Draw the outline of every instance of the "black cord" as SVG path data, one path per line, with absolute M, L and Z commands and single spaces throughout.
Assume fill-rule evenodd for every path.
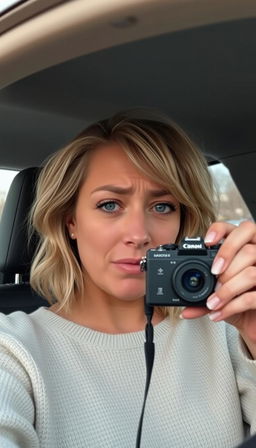
M 145 303 L 145 312 L 147 319 L 146 327 L 145 328 L 145 332 L 146 340 L 144 346 L 146 365 L 147 372 L 146 377 L 146 382 L 145 386 L 144 399 L 140 419 L 137 434 L 136 444 L 136 448 L 140 448 L 141 437 L 143 420 L 147 396 L 150 383 L 151 377 L 154 361 L 154 356 L 155 352 L 154 347 L 154 332 L 152 323 L 152 319 L 154 310 L 154 306 L 150 306 Z

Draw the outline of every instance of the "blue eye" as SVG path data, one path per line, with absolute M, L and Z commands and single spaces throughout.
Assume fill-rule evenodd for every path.
M 97 205 L 97 208 L 99 208 L 106 212 L 111 213 L 118 211 L 119 207 L 119 205 L 114 201 L 107 201 L 102 203 L 101 203 Z
M 162 214 L 167 214 L 175 210 L 176 209 L 174 205 L 169 203 L 159 203 L 154 206 L 156 212 Z

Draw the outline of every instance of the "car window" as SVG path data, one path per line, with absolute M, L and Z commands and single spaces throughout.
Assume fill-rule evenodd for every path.
M 7 194 L 13 179 L 18 172 L 13 170 L 8 170 L 0 169 L 0 219 L 1 217 L 3 208 L 6 198 Z
M 218 215 L 216 219 L 223 221 L 228 221 L 232 223 L 237 225 L 244 220 L 253 220 L 253 218 L 233 179 L 228 169 L 223 163 L 217 163 L 208 167 L 213 178 L 216 191 L 215 201 Z
M 2 14 L 12 9 L 20 4 L 25 2 L 27 0 L 1 0 L 0 9 L 0 14 Z

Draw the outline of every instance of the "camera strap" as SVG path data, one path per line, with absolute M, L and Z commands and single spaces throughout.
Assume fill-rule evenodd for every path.
M 144 399 L 140 419 L 137 434 L 136 444 L 136 448 L 140 448 L 141 437 L 145 406 L 149 388 L 151 377 L 154 361 L 155 350 L 154 343 L 153 338 L 154 340 L 154 331 L 152 323 L 152 319 L 154 311 L 154 307 L 150 306 L 145 303 L 145 313 L 147 320 L 145 331 L 145 341 L 144 348 L 146 364 L 146 382 L 145 386 Z

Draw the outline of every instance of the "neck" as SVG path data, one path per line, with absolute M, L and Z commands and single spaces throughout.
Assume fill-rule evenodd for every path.
M 91 300 L 89 295 L 85 295 L 87 297 L 79 299 L 67 314 L 64 310 L 58 311 L 58 306 L 54 304 L 51 308 L 52 311 L 65 318 L 78 324 L 92 329 L 98 331 L 111 334 L 117 334 L 141 331 L 145 329 L 146 318 L 144 312 L 144 299 L 142 298 L 131 301 L 122 301 L 112 297 L 107 299 L 100 296 L 94 297 Z M 154 326 L 165 318 L 157 311 L 155 311 L 152 321 Z

